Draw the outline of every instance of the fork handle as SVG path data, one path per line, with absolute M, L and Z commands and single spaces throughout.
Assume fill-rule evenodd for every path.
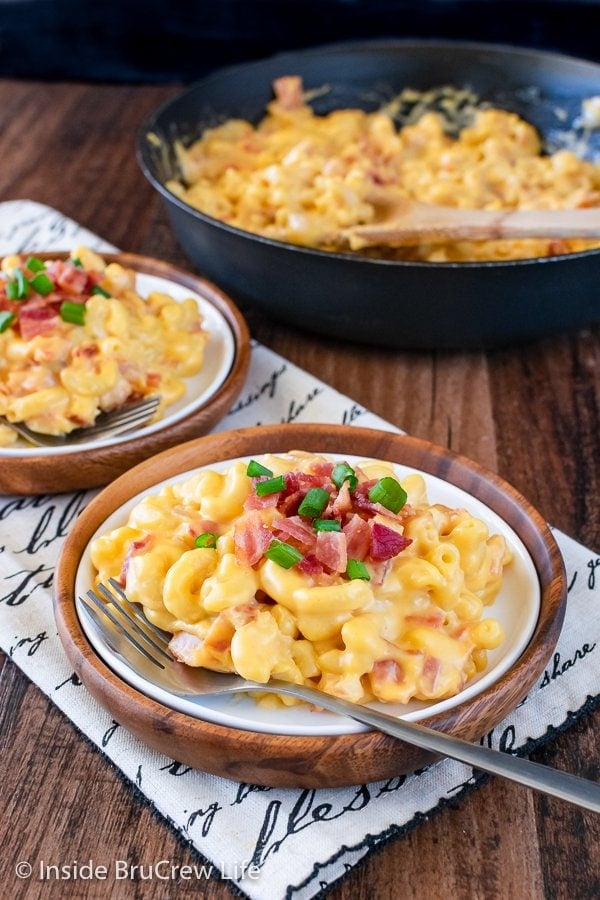
M 498 775 L 541 792 L 595 812 L 600 813 L 600 784 L 579 777 L 524 758 L 518 757 L 458 738 L 416 723 L 403 720 L 382 712 L 363 707 L 333 696 L 294 685 L 293 694 L 298 697 L 306 690 L 305 700 L 375 728 L 407 743 L 459 761 L 491 774 Z M 284 683 L 279 682 L 278 692 L 285 692 Z

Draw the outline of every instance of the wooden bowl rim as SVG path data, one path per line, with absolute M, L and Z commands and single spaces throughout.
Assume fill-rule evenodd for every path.
M 221 314 L 231 330 L 234 343 L 234 353 L 230 369 L 220 386 L 203 404 L 181 419 L 148 435 L 141 436 L 132 435 L 131 439 L 115 444 L 107 444 L 92 450 L 84 448 L 61 455 L 48 456 L 34 451 L 25 452 L 20 456 L 3 456 L 0 447 L 0 492 L 15 493 L 54 493 L 61 491 L 97 487 L 107 483 L 118 468 L 120 458 L 124 461 L 121 471 L 169 447 L 195 438 L 209 430 L 226 415 L 242 389 L 250 363 L 251 348 L 249 328 L 242 314 L 230 297 L 211 281 L 166 262 L 152 257 L 123 252 L 99 252 L 107 263 L 118 263 L 142 273 L 167 279 L 198 294 Z M 64 251 L 30 251 L 32 255 L 44 260 L 69 258 L 70 254 Z M 67 486 L 57 486 L 59 469 L 68 469 L 69 479 Z M 110 469 L 103 478 L 108 462 Z M 26 256 L 30 253 L 24 250 L 20 255 Z
M 541 676 L 558 640 L 566 609 L 566 575 L 560 550 L 545 520 L 515 488 L 477 463 L 420 438 L 356 426 L 294 423 L 251 427 L 205 436 L 168 450 L 144 462 L 105 488 L 82 512 L 66 540 L 56 568 L 53 603 L 58 630 L 67 655 L 85 684 L 111 704 L 127 703 L 135 727 L 162 716 L 168 719 L 170 731 L 200 742 L 205 739 L 238 749 L 240 753 L 262 752 L 267 744 L 274 756 L 287 754 L 293 745 L 294 756 L 332 752 L 341 759 L 358 739 L 365 746 L 372 745 L 373 753 L 395 739 L 377 732 L 315 736 L 287 735 L 248 731 L 197 719 L 166 706 L 137 691 L 109 669 L 91 647 L 81 627 L 75 608 L 75 579 L 81 556 L 93 533 L 111 513 L 136 494 L 164 480 L 201 466 L 245 455 L 298 449 L 333 453 L 348 450 L 347 440 L 351 438 L 351 455 L 385 459 L 417 468 L 472 493 L 475 483 L 483 493 L 476 496 L 496 512 L 517 532 L 533 559 L 540 583 L 541 605 L 539 618 L 530 642 L 515 664 L 484 692 L 447 711 L 422 719 L 424 724 L 474 741 L 500 722 L 524 698 Z M 473 729 L 472 716 L 484 702 L 486 709 L 485 723 Z M 500 501 L 507 503 L 508 514 L 495 508 Z M 161 469 L 160 479 L 156 479 L 157 464 Z

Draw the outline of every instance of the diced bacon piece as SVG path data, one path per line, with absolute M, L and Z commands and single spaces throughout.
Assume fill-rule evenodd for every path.
M 221 614 L 228 618 L 236 630 L 246 624 L 254 620 L 258 617 L 260 610 L 258 603 L 254 600 L 226 609 Z
M 161 373 L 153 372 L 148 372 L 146 376 L 146 386 L 149 388 L 157 388 L 161 385 L 162 379 Z
M 46 269 L 46 273 L 55 283 L 60 288 L 66 293 L 73 296 L 80 295 L 88 288 L 89 278 L 87 271 L 80 267 L 76 266 L 71 262 L 60 260 L 55 260 Z
M 85 343 L 73 348 L 71 353 L 72 359 L 83 358 L 91 358 L 99 354 L 100 350 L 99 346 L 97 344 Z
M 121 585 L 125 586 L 128 571 L 131 559 L 134 555 L 138 554 L 149 547 L 153 542 L 153 535 L 148 534 L 141 538 L 133 541 L 129 547 L 125 556 L 121 569 L 118 580 Z
M 555 255 L 566 254 L 570 252 L 570 246 L 567 240 L 561 238 L 549 241 L 548 246 L 548 255 Z
M 299 486 L 298 473 L 292 471 L 285 474 L 284 478 L 286 486 L 286 493 L 293 494 L 299 491 Z
M 342 484 L 331 506 L 331 510 L 334 517 L 342 517 L 348 513 L 352 508 L 352 494 L 351 496 L 349 485 L 346 479 Z
M 0 290 L 2 291 L 0 294 L 0 311 L 6 311 L 11 312 L 17 316 L 19 314 L 22 304 L 21 302 L 9 300 L 4 293 L 4 286 L 0 280 Z
M 359 482 L 353 494 L 353 504 L 356 509 L 359 509 L 373 514 L 380 511 L 380 507 L 369 500 L 368 495 L 369 490 L 376 484 L 376 479 L 372 479 L 364 482 Z
M 198 665 L 197 660 L 198 653 L 202 650 L 204 643 L 202 639 L 195 635 L 182 631 L 175 634 L 171 639 L 168 646 L 173 656 L 179 661 L 188 665 Z
M 347 542 L 347 554 L 349 559 L 364 560 L 368 554 L 371 544 L 371 530 L 367 521 L 355 514 L 348 521 L 343 527 L 343 531 L 346 536 Z
M 374 515 L 378 513 L 399 521 L 403 516 L 403 509 L 396 515 L 382 505 L 371 501 L 368 496 L 370 490 L 377 482 L 376 478 L 363 482 L 359 482 L 353 494 L 353 504 L 355 508 Z
M 305 495 L 304 492 L 298 491 L 298 490 L 283 497 L 277 504 L 279 511 L 286 517 L 290 517 L 295 516 L 302 501 Z
M 386 526 L 378 522 L 371 523 L 371 538 L 370 555 L 372 559 L 378 561 L 390 559 L 396 556 L 403 550 L 412 543 L 412 539 L 406 537 L 393 529 Z
M 272 532 L 262 520 L 259 513 L 255 511 L 251 511 L 235 524 L 234 533 L 235 557 L 240 566 L 253 566 L 261 559 L 273 538 Z
M 218 534 L 218 525 L 214 521 L 206 519 L 199 519 L 189 524 L 189 533 L 195 540 L 200 534 L 209 533 Z
M 428 692 L 434 693 L 436 689 L 442 665 L 440 661 L 434 657 L 428 655 L 426 658 L 423 666 L 422 675 Z
M 369 570 L 371 577 L 371 583 L 374 585 L 382 585 L 392 565 L 391 560 L 383 560 L 381 561 L 373 561 L 369 563 Z
M 440 609 L 438 610 L 432 610 L 425 614 L 410 614 L 406 616 L 404 620 L 406 625 L 415 626 L 424 626 L 432 628 L 439 628 L 443 625 L 445 618 L 444 610 Z
M 305 493 L 313 487 L 321 487 L 332 492 L 335 489 L 328 474 L 324 473 L 314 473 L 296 472 L 297 482 L 297 489 Z
M 20 311 L 19 322 L 20 333 L 23 340 L 28 341 L 40 334 L 46 333 L 56 328 L 60 321 L 55 310 L 51 305 L 35 308 L 24 308 Z
M 323 567 L 321 564 L 312 553 L 308 553 L 303 558 L 295 567 L 304 574 L 311 577 L 317 578 L 323 574 Z
M 374 662 L 371 675 L 374 682 L 381 683 L 388 683 L 401 684 L 405 679 L 405 673 L 401 664 L 397 661 L 393 659 L 379 659 Z
M 283 76 L 274 80 L 273 87 L 276 99 L 283 109 L 290 111 L 298 108 L 304 105 L 303 90 L 303 86 L 302 79 L 298 76 Z
M 58 300 L 57 296 L 54 292 L 45 296 L 34 294 L 25 301 L 19 302 L 20 310 L 23 311 L 36 310 L 36 309 L 48 307 L 53 302 L 56 304 Z
M 347 553 L 346 536 L 343 532 L 325 531 L 321 531 L 317 533 L 315 555 L 318 561 L 326 568 L 334 572 L 342 573 L 346 571 L 348 558 Z
M 335 463 L 328 461 L 318 461 L 313 463 L 311 467 L 312 473 L 325 479 L 330 480 L 331 476 Z
M 298 515 L 284 518 L 273 523 L 273 528 L 284 535 L 293 538 L 306 548 L 314 548 L 316 540 L 316 534 L 312 524 Z
M 244 509 L 248 511 L 277 507 L 281 493 L 268 494 L 262 497 L 258 496 L 255 491 L 251 491 L 244 502 Z

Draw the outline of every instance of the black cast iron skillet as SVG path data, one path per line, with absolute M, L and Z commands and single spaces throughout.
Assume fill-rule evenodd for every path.
M 139 134 L 138 156 L 142 170 L 162 196 L 173 227 L 187 255 L 203 273 L 239 301 L 254 304 L 290 325 L 344 339 L 398 348 L 469 348 L 502 346 L 600 321 L 600 250 L 567 255 L 506 262 L 436 263 L 378 260 L 345 253 L 321 252 L 267 239 L 230 227 L 195 210 L 164 188 L 164 181 L 177 174 L 171 147 L 175 137 L 191 143 L 206 127 L 236 116 L 258 122 L 272 96 L 272 80 L 283 75 L 302 75 L 306 90 L 329 86 L 312 104 L 317 114 L 348 106 L 374 110 L 405 87 L 423 90 L 450 84 L 473 91 L 484 101 L 518 113 L 538 128 L 549 152 L 584 136 L 577 124 L 583 99 L 600 94 L 600 65 L 561 55 L 502 46 L 464 43 L 394 41 L 342 44 L 280 55 L 263 61 L 223 69 L 193 85 L 159 108 L 144 124 Z M 587 157 L 600 159 L 600 130 L 585 135 Z

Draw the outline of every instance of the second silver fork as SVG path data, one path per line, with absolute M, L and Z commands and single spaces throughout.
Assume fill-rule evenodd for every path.
M 31 444 L 41 447 L 58 447 L 90 442 L 101 439 L 105 440 L 111 437 L 117 436 L 145 423 L 155 414 L 161 399 L 159 396 L 152 396 L 138 402 L 130 403 L 111 411 L 99 414 L 93 425 L 77 429 L 70 433 L 63 436 L 48 435 L 34 431 L 22 423 L 9 421 L 6 417 L 0 415 L 0 423 L 10 427 Z
M 311 687 L 273 679 L 265 684 L 245 680 L 239 676 L 186 666 L 174 660 L 168 650 L 169 636 L 150 623 L 139 608 L 129 601 L 121 585 L 111 578 L 109 587 L 102 584 L 79 599 L 81 607 L 105 642 L 133 672 L 180 696 L 194 697 L 236 693 L 240 691 L 285 694 L 352 719 L 435 754 L 449 757 L 486 772 L 497 775 L 587 809 L 600 813 L 600 784 L 586 780 L 532 761 L 469 742 L 425 726 L 338 698 Z

